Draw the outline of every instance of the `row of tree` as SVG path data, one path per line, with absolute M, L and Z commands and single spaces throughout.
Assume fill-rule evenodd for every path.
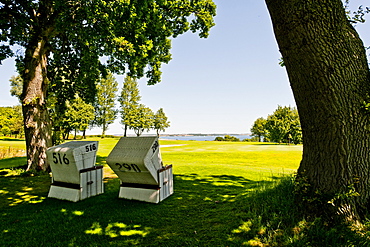
M 24 131 L 23 122 L 22 110 L 20 105 L 16 106 L 10 107 L 0 107 L 0 132 L 5 136 L 11 136 L 13 135 L 17 137 L 19 135 L 23 135 Z
M 90 127 L 101 127 L 102 131 L 102 139 L 104 137 L 109 125 L 113 123 L 120 112 L 121 116 L 121 122 L 125 127 L 124 135 L 126 136 L 126 132 L 128 128 L 134 130 L 138 137 L 146 130 L 155 129 L 158 136 L 160 131 L 164 131 L 169 126 L 169 122 L 162 108 L 160 108 L 155 114 L 151 109 L 140 103 L 141 97 L 139 93 L 138 84 L 136 80 L 130 77 L 126 77 L 124 83 L 120 97 L 118 97 L 120 104 L 120 109 L 116 110 L 116 104 L 118 84 L 112 73 L 108 73 L 105 77 L 100 77 L 96 83 L 96 91 L 95 96 L 91 103 L 87 102 L 79 94 L 71 95 L 71 99 L 61 101 L 53 95 L 49 95 L 49 103 L 48 107 L 53 124 L 53 144 L 57 144 L 64 140 L 68 139 L 70 132 L 74 131 L 74 137 L 76 137 L 78 130 L 82 132 L 85 139 L 85 132 Z M 20 76 L 14 76 L 10 79 L 11 85 L 11 94 L 20 98 L 22 90 L 23 82 Z
M 118 100 L 119 100 L 121 106 L 120 110 L 121 116 L 121 124 L 124 125 L 124 136 L 127 136 L 127 128 L 134 130 L 134 131 L 138 137 L 146 130 L 155 129 L 158 136 L 160 131 L 163 131 L 170 126 L 170 123 L 164 112 L 161 107 L 155 114 L 151 109 L 140 102 L 141 98 L 138 87 L 138 84 L 136 80 L 130 77 L 126 77 L 123 86 L 121 94 Z
M 258 137 L 258 141 L 268 141 L 282 143 L 292 143 L 297 144 L 302 143 L 302 131 L 299 117 L 297 109 L 294 107 L 285 107 L 280 106 L 270 115 L 268 115 L 266 119 L 262 117 L 258 118 L 254 123 L 251 129 L 252 136 Z

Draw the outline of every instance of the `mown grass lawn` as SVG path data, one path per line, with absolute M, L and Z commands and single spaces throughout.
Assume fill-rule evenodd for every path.
M 284 174 L 292 174 L 297 170 L 302 154 L 302 145 L 283 145 L 255 143 L 237 142 L 210 142 L 189 141 L 181 142 L 182 146 L 162 147 L 163 160 L 174 164 L 175 173 L 182 174 L 201 174 L 202 176 L 227 175 L 237 175 L 248 179 L 257 180 L 262 180 L 272 176 L 276 176 Z M 163 141 L 163 144 L 166 145 L 167 141 Z
M 28 176 L 17 169 L 0 169 L 0 246 L 231 246 L 368 246 L 366 235 L 356 234 L 343 226 L 329 228 L 319 219 L 308 221 L 302 215 L 302 210 L 294 204 L 292 173 L 297 169 L 302 153 L 302 146 L 272 145 L 249 143 L 183 141 L 160 141 L 163 160 L 165 164 L 174 164 L 174 194 L 159 204 L 153 204 L 122 199 L 118 199 L 119 180 L 105 163 L 105 159 L 118 140 L 114 138 L 100 139 L 97 164 L 105 165 L 104 171 L 105 193 L 76 203 L 46 197 L 50 186 L 50 174 Z M 13 158 L 22 165 L 22 158 Z M 4 167 L 7 160 L 2 160 L 0 164 Z

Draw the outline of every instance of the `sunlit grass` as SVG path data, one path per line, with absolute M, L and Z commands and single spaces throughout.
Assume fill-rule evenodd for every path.
M 302 156 L 302 145 L 262 145 L 258 143 L 236 142 L 209 142 L 187 141 L 162 141 L 161 145 L 176 145 L 162 148 L 162 158 L 165 163 L 173 163 L 175 173 L 186 174 L 199 173 L 203 175 L 230 175 L 237 174 L 246 178 L 259 180 L 273 176 L 275 174 L 293 174 L 297 169 Z M 181 146 L 175 144 L 182 144 Z
M 302 146 L 270 145 L 255 143 L 248 143 L 181 141 L 160 141 L 163 160 L 165 164 L 174 164 L 174 194 L 159 204 L 154 204 L 118 199 L 119 181 L 116 176 L 106 164 L 105 159 L 119 138 L 91 139 L 99 141 L 99 146 L 97 163 L 104 166 L 104 193 L 75 203 L 49 198 L 47 196 L 51 181 L 49 174 L 40 174 L 36 176 L 27 176 L 18 169 L 0 169 L 0 246 L 185 246 L 365 246 L 369 246 L 366 230 L 358 234 L 344 226 L 328 227 L 326 223 L 320 219 L 307 219 L 302 215 L 303 210 L 295 204 L 293 191 L 294 179 L 292 175 L 298 166 L 302 155 Z
M 22 139 L 9 138 L 5 137 L 0 137 L 0 169 L 5 168 L 9 168 L 14 167 L 21 166 L 26 164 L 26 158 L 24 157 L 26 154 L 25 150 L 26 148 L 25 141 Z

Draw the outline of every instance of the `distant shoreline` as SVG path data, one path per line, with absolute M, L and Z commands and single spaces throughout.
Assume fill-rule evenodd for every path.
M 168 134 L 162 133 L 164 134 L 160 134 L 160 137 L 172 136 L 173 137 L 179 136 L 183 137 L 200 136 L 222 136 L 222 137 L 227 135 L 234 136 L 250 136 L 251 134 L 251 133 L 233 134 L 227 133 L 217 134 L 219 133 L 206 134 L 198 133 L 180 134 Z M 156 134 L 154 134 L 143 134 L 140 136 L 152 136 Z M 115 134 L 112 136 L 123 136 L 123 134 Z M 137 135 L 131 134 L 127 135 L 130 136 L 135 136 Z
M 227 135 L 234 136 L 240 136 L 251 135 L 250 133 L 234 134 L 236 133 L 229 134 L 231 133 L 224 133 L 220 134 L 218 133 L 206 134 L 198 133 L 200 134 L 196 133 L 198 134 L 192 133 L 188 133 L 190 134 L 160 134 L 160 136 L 223 136 Z
M 168 134 L 170 135 L 160 135 L 160 137 L 159 138 L 163 140 L 185 140 L 204 141 L 213 141 L 218 137 L 223 137 L 227 135 L 232 136 L 237 138 L 241 141 L 245 139 L 250 139 L 252 135 L 248 134 L 205 134 L 193 135 L 189 134 L 185 135 L 186 134 L 176 135 L 172 135 Z

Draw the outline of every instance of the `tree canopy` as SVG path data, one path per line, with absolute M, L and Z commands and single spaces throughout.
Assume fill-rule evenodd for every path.
M 77 131 L 83 131 L 85 134 L 85 131 L 93 120 L 95 116 L 94 111 L 95 113 L 95 110 L 93 106 L 84 102 L 80 97 L 78 97 L 71 102 L 67 102 L 67 109 L 65 113 L 65 122 L 67 122 L 70 127 L 69 129 L 74 129 L 75 133 L 74 138 L 76 138 Z
M 186 0 L 176 1 L 150 0 L 146 1 L 132 0 L 109 1 L 101 0 L 82 1 L 42 0 L 36 1 L 0 0 L 0 61 L 8 57 L 15 56 L 17 60 L 17 68 L 24 82 L 21 98 L 23 108 L 27 153 L 28 169 L 49 169 L 46 160 L 46 150 L 51 144 L 51 128 L 49 114 L 46 108 L 48 94 L 52 93 L 62 102 L 72 95 L 78 95 L 88 103 L 92 101 L 96 92 L 95 85 L 95 79 L 109 68 L 112 73 L 127 73 L 132 76 L 141 77 L 145 75 L 148 79 L 148 84 L 153 84 L 160 81 L 160 64 L 169 62 L 171 58 L 170 52 L 171 44 L 170 38 L 175 37 L 189 30 L 193 32 L 199 32 L 199 36 L 204 38 L 208 36 L 210 28 L 214 25 L 213 18 L 216 13 L 216 5 L 210 0 Z M 16 45 L 22 48 L 17 54 L 11 48 Z
M 298 112 L 295 107 L 285 107 L 279 106 L 272 114 L 267 117 L 265 124 L 265 128 L 267 135 L 266 135 L 269 140 L 273 142 L 279 142 L 277 143 L 285 142 L 294 141 L 295 145 L 302 142 L 302 137 L 300 124 Z
M 268 141 L 282 143 L 292 143 L 297 144 L 302 143 L 302 132 L 298 112 L 295 107 L 279 106 L 272 114 L 268 115 L 266 119 L 262 117 L 256 119 L 251 129 L 252 136 L 258 137 L 259 141 L 261 141 L 261 137 L 263 137 Z
M 266 119 L 262 118 L 264 117 L 259 117 L 261 118 L 256 119 L 251 129 L 251 132 L 252 136 L 258 137 L 258 141 L 261 142 L 262 138 L 266 136 L 266 128 L 265 130 Z
M 168 119 L 163 110 L 163 108 L 161 108 L 154 114 L 153 119 L 153 129 L 155 129 L 158 136 L 160 131 L 166 131 L 164 130 L 170 126 L 170 121 L 169 123 Z
M 154 114 L 152 110 L 148 107 L 142 104 L 138 104 L 140 105 L 135 105 L 128 114 L 124 121 L 127 126 L 131 129 L 133 129 L 137 136 L 140 136 L 145 130 L 148 131 L 153 127 L 153 120 Z
M 2 44 L 0 51 L 0 60 L 16 55 L 20 61 L 19 67 L 25 66 L 22 61 L 26 54 L 14 54 L 11 48 L 14 44 L 26 48 L 36 45 L 37 39 L 44 38 L 46 43 L 45 49 L 54 56 L 48 56 L 48 65 L 53 66 L 54 71 L 49 70 L 49 79 L 56 77 L 77 81 L 96 76 L 96 72 L 108 66 L 113 73 L 122 73 L 128 70 L 129 74 L 141 77 L 145 74 L 149 79 L 149 84 L 160 82 L 160 71 L 161 63 L 170 61 L 171 57 L 169 51 L 171 46 L 169 37 L 175 37 L 189 30 L 193 32 L 199 31 L 199 35 L 204 38 L 208 36 L 210 28 L 214 25 L 215 5 L 211 0 L 183 1 L 160 1 L 156 0 L 142 1 L 133 0 L 113 1 L 94 0 L 90 1 L 49 1 L 45 0 L 33 1 L 1 0 L 0 5 L 0 27 L 1 33 L 0 40 Z M 104 64 L 98 59 L 105 55 L 108 61 Z M 194 15 L 189 21 L 187 17 Z
M 116 92 L 117 94 L 118 88 L 118 84 L 114 77 L 112 73 L 108 73 L 107 78 L 99 78 L 97 86 L 97 91 L 96 98 L 94 103 L 95 109 L 95 115 L 94 124 L 102 128 L 102 138 L 104 138 L 106 130 L 107 130 L 109 125 L 113 123 L 117 116 L 118 111 L 115 108 L 115 101 L 117 97 Z
M 139 102 L 141 98 L 138 86 L 137 80 L 128 76 L 126 77 L 125 77 L 120 97 L 118 99 L 120 103 L 121 122 L 124 126 L 124 136 L 128 135 L 127 134 L 127 130 L 130 122 L 130 116 L 132 116 L 131 112 L 135 110 L 139 104 Z
M 16 105 L 18 106 L 8 107 L 0 107 L 0 132 L 4 135 L 10 135 L 14 134 L 15 136 L 24 134 L 23 133 L 23 119 L 21 107 L 20 105 Z

